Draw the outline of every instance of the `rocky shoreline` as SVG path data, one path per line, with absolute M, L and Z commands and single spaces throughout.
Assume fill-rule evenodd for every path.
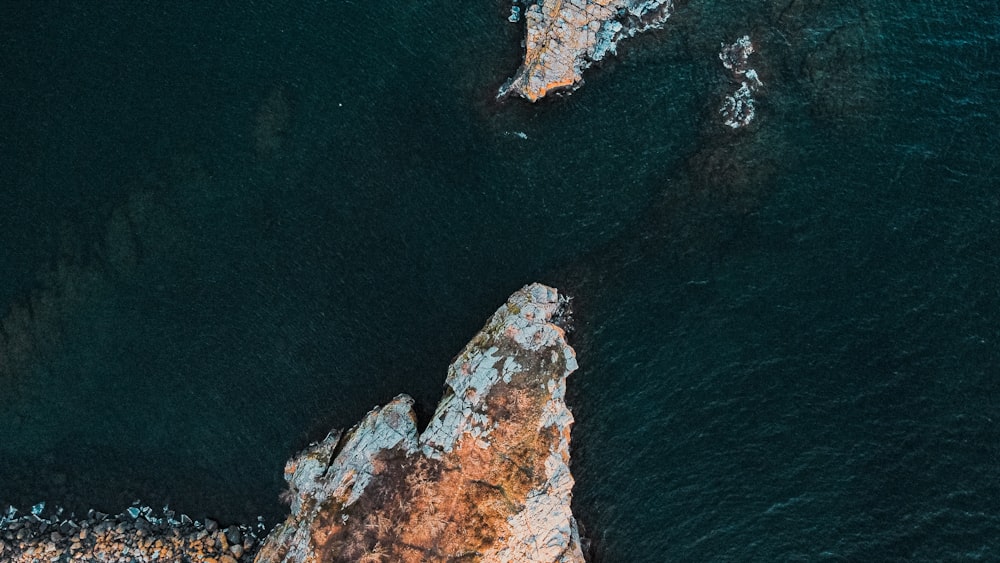
M 221 527 L 212 520 L 197 521 L 164 508 L 159 513 L 138 503 L 116 516 L 91 511 L 82 517 L 37 505 L 23 514 L 12 508 L 0 517 L 0 561 L 15 563 L 89 561 L 136 563 L 163 561 L 206 563 L 294 563 L 375 561 L 583 562 L 586 545 L 570 507 L 574 481 L 569 468 L 570 429 L 574 419 L 565 402 L 566 377 L 577 368 L 574 350 L 567 344 L 563 327 L 569 322 L 568 299 L 553 288 L 534 283 L 513 294 L 449 366 L 444 395 L 426 429 L 418 435 L 412 399 L 404 394 L 369 412 L 361 422 L 345 433 L 335 430 L 290 460 L 285 470 L 291 514 L 262 541 L 265 525 Z
M 12 507 L 0 518 L 0 561 L 12 563 L 60 563 L 74 561 L 98 561 L 110 563 L 144 563 L 158 561 L 204 563 L 234 563 L 251 560 L 265 531 L 264 525 L 260 522 L 255 526 L 234 525 L 222 529 L 213 519 L 193 520 L 185 515 L 177 515 L 166 507 L 158 514 L 150 507 L 136 504 L 117 516 L 91 510 L 80 518 L 74 514 L 64 515 L 63 509 L 56 509 L 46 516 L 45 503 L 40 503 L 24 514 Z

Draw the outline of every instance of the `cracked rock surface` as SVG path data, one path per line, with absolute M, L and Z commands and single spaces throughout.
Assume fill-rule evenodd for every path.
M 609 54 L 615 54 L 618 41 L 647 30 L 661 27 L 673 10 L 672 0 L 540 0 L 525 9 L 526 32 L 524 60 L 514 76 L 501 87 L 498 98 L 516 94 L 534 103 L 553 91 L 570 91 L 582 85 L 582 71 Z
M 374 410 L 343 436 L 335 432 L 290 460 L 284 473 L 290 486 L 291 515 L 271 532 L 254 561 L 258 563 L 356 561 L 492 561 L 583 562 L 577 525 L 570 509 L 573 480 L 569 468 L 570 429 L 573 419 L 565 403 L 566 378 L 577 366 L 574 350 L 567 344 L 563 330 L 553 323 L 566 302 L 555 289 L 534 283 L 516 292 L 462 351 L 448 368 L 445 394 L 427 428 L 418 436 L 410 397 L 403 395 Z

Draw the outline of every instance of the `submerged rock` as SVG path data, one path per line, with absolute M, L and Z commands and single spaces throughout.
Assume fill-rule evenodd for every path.
M 343 437 L 335 432 L 290 460 L 284 472 L 290 488 L 291 515 L 271 532 L 255 559 L 256 563 L 355 561 L 583 561 L 577 525 L 569 507 L 573 482 L 569 467 L 570 426 L 574 420 L 564 401 L 566 378 L 577 367 L 574 350 L 568 346 L 563 330 L 554 324 L 566 302 L 555 289 L 535 283 L 516 292 L 456 358 L 448 369 L 445 394 L 427 428 L 418 436 L 411 399 L 404 395 L 372 411 Z
M 615 54 L 618 42 L 622 39 L 647 30 L 661 27 L 671 14 L 673 7 L 673 0 L 540 0 L 526 8 L 524 16 L 527 25 L 524 60 L 514 76 L 500 88 L 498 99 L 514 94 L 533 102 L 554 91 L 575 89 L 581 84 L 583 71 L 609 54 Z

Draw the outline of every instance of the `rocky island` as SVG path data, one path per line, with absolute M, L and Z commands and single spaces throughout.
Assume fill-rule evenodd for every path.
M 568 345 L 561 325 L 567 317 L 568 300 L 551 287 L 533 283 L 514 293 L 448 367 L 444 396 L 426 428 L 419 434 L 411 399 L 404 394 L 370 412 L 348 432 L 334 431 L 290 460 L 284 469 L 291 514 L 259 542 L 260 527 L 233 526 L 223 529 L 213 521 L 197 522 L 167 510 L 159 517 L 148 507 L 135 506 L 116 517 L 92 512 L 85 517 L 64 516 L 61 510 L 46 518 L 43 504 L 20 516 L 13 508 L 0 517 L 0 560 L 14 562 L 55 561 L 103 561 L 140 562 L 163 561 L 287 563 L 468 561 L 473 562 L 584 562 L 581 540 L 570 505 L 574 481 L 569 469 L 570 428 L 574 420 L 565 402 L 566 377 L 577 368 L 574 350 Z
M 673 0 L 539 0 L 526 8 L 524 14 L 526 25 L 525 52 L 523 62 L 514 75 L 499 90 L 498 99 L 516 94 L 534 103 L 551 92 L 572 90 L 582 85 L 582 73 L 595 62 L 602 60 L 609 54 L 615 54 L 619 41 L 643 31 L 659 28 L 669 18 L 673 8 Z

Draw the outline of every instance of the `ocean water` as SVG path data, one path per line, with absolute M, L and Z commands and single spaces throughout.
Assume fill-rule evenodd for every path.
M 595 561 L 734 560 L 994 560 L 1000 557 L 1000 187 L 999 183 L 1000 7 L 994 2 L 687 1 L 660 30 L 622 44 L 618 57 L 587 73 L 585 86 L 571 96 L 538 103 L 494 103 L 493 92 L 517 66 L 522 29 L 506 21 L 506 3 L 378 5 L 358 2 L 226 3 L 201 8 L 145 2 L 6 3 L 0 23 L 3 134 L 0 138 L 0 505 L 47 501 L 75 509 L 121 510 L 135 499 L 229 522 L 280 519 L 281 468 L 294 451 L 403 391 L 414 396 L 423 415 L 434 409 L 450 359 L 512 291 L 533 280 L 554 285 L 575 296 L 579 371 L 572 376 L 574 508 L 592 540 Z M 734 133 L 720 125 L 716 111 L 731 84 L 717 58 L 719 46 L 747 32 L 758 49 L 753 61 L 764 83 L 754 126 Z

